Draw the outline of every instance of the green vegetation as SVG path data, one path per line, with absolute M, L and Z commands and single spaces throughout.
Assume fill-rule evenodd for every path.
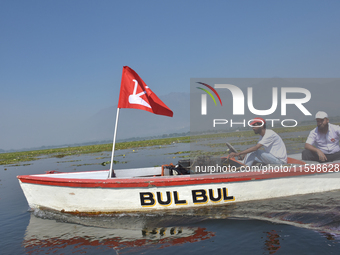
M 291 141 L 295 143 L 305 143 L 307 139 L 307 136 L 302 136 L 304 137 L 298 137 L 286 138 L 282 139 L 286 142 L 287 141 Z
M 103 144 L 99 145 L 94 145 L 74 147 L 60 148 L 41 150 L 27 151 L 7 153 L 0 153 L 0 165 L 17 164 L 20 162 L 37 160 L 38 159 L 45 156 L 50 157 L 62 158 L 66 156 L 95 153 L 110 151 L 112 150 L 112 144 Z M 190 143 L 190 137 L 178 137 L 176 138 L 169 138 L 139 141 L 124 142 L 116 144 L 116 150 L 145 147 L 153 146 L 157 146 L 168 145 L 175 143 Z
M 243 131 L 224 133 L 217 133 L 211 134 L 199 135 L 191 137 L 191 139 L 193 142 L 196 138 L 198 140 L 204 139 L 209 140 L 207 139 L 218 138 L 223 138 L 234 137 L 232 138 L 239 137 L 250 137 L 254 136 L 254 132 L 251 130 L 247 130 L 249 131 Z M 288 133 L 306 131 L 310 131 L 316 127 L 316 125 L 309 125 L 305 126 L 300 126 L 288 128 L 281 127 L 279 128 L 269 128 L 272 129 L 277 133 Z M 336 123 L 336 125 L 340 125 L 340 123 Z
M 40 150 L 4 153 L 0 153 L 0 165 L 4 165 L 13 164 L 18 165 L 20 162 L 37 160 L 42 157 L 51 157 L 62 158 L 66 156 L 95 153 L 112 151 L 112 144 L 101 144 L 99 145 L 95 145 L 72 147 Z M 116 150 L 157 146 L 160 148 L 165 145 L 169 145 L 175 143 L 186 143 L 195 142 L 213 139 L 221 139 L 230 137 L 242 139 L 241 141 L 232 143 L 235 145 L 249 145 L 257 142 L 252 138 L 254 134 L 252 130 L 244 131 L 225 133 L 218 133 L 199 135 L 194 136 L 176 137 L 149 140 L 124 142 L 116 144 Z M 309 131 L 316 127 L 313 125 L 308 125 L 306 126 L 301 126 L 290 128 L 273 128 L 274 131 L 278 133 L 289 133 L 305 131 Z M 306 137 L 288 137 L 283 139 L 288 142 L 299 143 L 303 143 L 306 141 Z M 224 143 L 207 145 L 209 146 L 214 147 L 223 147 Z M 190 153 L 189 151 L 183 151 L 172 154 L 185 154 Z M 187 157 L 190 155 L 183 155 L 182 157 Z M 340 123 L 335 123 L 336 125 L 340 125 Z

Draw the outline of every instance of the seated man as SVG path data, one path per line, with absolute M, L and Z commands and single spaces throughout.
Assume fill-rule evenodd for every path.
M 283 164 L 287 163 L 287 154 L 285 145 L 282 139 L 277 133 L 272 130 L 266 128 L 266 121 L 262 118 L 255 118 L 250 124 L 255 134 L 259 134 L 260 138 L 258 142 L 255 146 L 249 148 L 239 153 L 233 152 L 228 155 L 228 159 L 229 158 L 237 156 L 238 157 L 242 155 L 247 154 L 244 163 L 249 166 L 252 166 L 255 161 L 266 164 Z M 258 149 L 264 146 L 264 150 L 260 150 Z
M 340 148 L 339 144 L 340 134 L 340 126 L 334 125 L 329 123 L 328 114 L 322 111 L 318 111 L 315 117 L 317 123 L 317 127 L 311 131 L 309 135 L 305 144 L 305 149 L 302 153 L 302 160 L 311 160 L 321 162 L 327 162 L 336 160 L 340 160 Z

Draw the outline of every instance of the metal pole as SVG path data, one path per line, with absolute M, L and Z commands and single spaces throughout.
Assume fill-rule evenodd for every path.
M 113 162 L 115 147 L 116 137 L 118 121 L 119 113 L 120 108 L 117 108 L 117 110 L 115 126 L 113 141 L 113 146 L 112 150 L 111 161 L 109 173 L 108 178 L 112 178 L 113 168 Z

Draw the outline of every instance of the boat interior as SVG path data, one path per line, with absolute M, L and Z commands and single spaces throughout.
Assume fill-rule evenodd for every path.
M 131 178 L 150 177 L 173 176 L 183 176 L 191 174 L 205 174 L 222 173 L 209 171 L 208 166 L 228 166 L 233 167 L 233 171 L 229 171 L 232 173 L 239 170 L 242 166 L 245 166 L 242 161 L 239 161 L 233 158 L 228 160 L 226 157 L 198 157 L 193 160 L 189 159 L 179 161 L 176 165 L 172 164 L 164 165 L 160 167 L 155 167 L 139 168 L 114 170 L 114 178 Z M 107 179 L 109 171 L 107 170 L 102 170 L 100 171 L 77 172 L 69 173 L 61 173 L 53 171 L 46 172 L 46 174 L 36 175 L 34 176 L 73 179 Z M 298 166 L 308 164 L 320 164 L 318 161 L 302 161 L 301 154 L 291 154 L 288 158 L 287 166 Z M 200 167 L 201 172 L 195 172 L 196 167 Z M 228 173 L 228 171 L 223 171 L 223 173 Z M 339 161 L 331 163 L 340 163 Z

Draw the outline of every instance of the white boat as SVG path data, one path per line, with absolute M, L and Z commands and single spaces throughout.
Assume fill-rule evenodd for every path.
M 45 209 L 71 213 L 97 214 L 119 212 L 138 212 L 158 210 L 169 210 L 220 205 L 231 203 L 249 201 L 304 194 L 322 192 L 340 189 L 340 162 L 334 162 L 322 164 L 315 162 L 308 163 L 289 157 L 288 164 L 284 166 L 262 166 L 254 171 L 248 170 L 239 162 L 235 160 L 229 160 L 236 170 L 227 172 L 198 174 L 172 175 L 174 168 L 168 166 L 134 169 L 114 170 L 116 177 L 107 179 L 108 170 L 98 171 L 63 173 L 50 173 L 34 175 L 22 175 L 17 177 L 27 199 L 29 206 L 33 209 Z
M 255 169 L 246 169 L 242 163 L 232 160 L 228 163 L 229 169 L 225 169 L 226 165 L 216 165 L 204 166 L 197 165 L 191 170 L 193 174 L 173 175 L 179 168 L 175 169 L 171 166 L 166 166 L 149 168 L 114 170 L 115 178 L 111 177 L 119 110 L 121 108 L 133 108 L 171 117 L 173 113 L 151 90 L 138 75 L 130 67 L 123 67 L 123 74 L 117 111 L 110 170 L 102 171 L 62 173 L 53 173 L 17 176 L 30 207 L 40 209 L 46 209 L 72 213 L 98 214 L 103 213 L 160 210 L 167 210 L 220 205 L 231 203 L 264 199 L 340 189 L 339 174 L 339 162 L 323 164 L 307 163 L 290 157 L 287 166 L 260 167 Z M 194 174 L 196 170 L 200 170 L 201 174 Z

